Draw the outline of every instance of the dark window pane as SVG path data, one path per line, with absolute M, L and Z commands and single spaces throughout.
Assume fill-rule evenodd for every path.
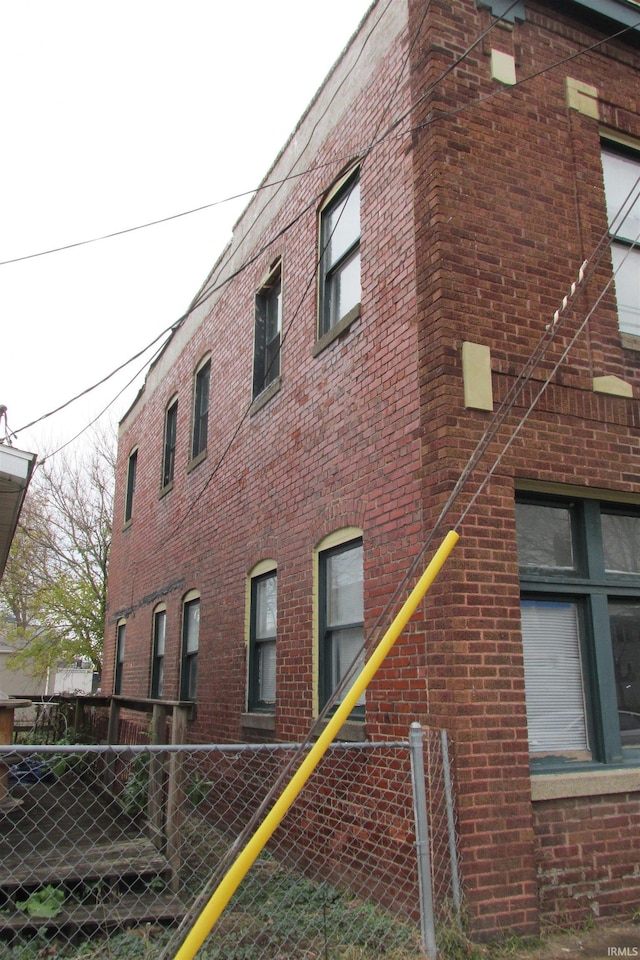
M 164 660 L 166 627 L 166 611 L 159 611 L 154 618 L 154 629 L 153 652 L 151 687 L 151 695 L 154 699 L 162 697 L 163 693 Z
M 199 644 L 200 600 L 194 600 L 186 603 L 184 607 L 183 616 L 182 667 L 181 690 L 181 699 L 190 700 L 195 700 L 197 691 L 197 665 Z
M 129 458 L 128 466 L 126 494 L 125 507 L 125 523 L 132 519 L 134 495 L 136 483 L 137 469 L 137 451 L 133 451 Z
M 192 452 L 193 457 L 204 451 L 207 445 L 209 398 L 210 378 L 210 362 L 207 362 L 198 373 L 196 377 L 194 409 L 194 426 Z
M 572 542 L 571 517 L 569 508 L 544 506 L 536 504 L 518 503 L 516 507 L 516 518 L 519 567 L 538 567 L 563 570 L 573 570 L 575 565 Z
M 640 745 L 640 602 L 609 602 L 610 625 L 621 736 L 623 745 Z
M 175 454 L 177 430 L 177 419 L 178 405 L 176 401 L 167 411 L 165 422 L 165 439 L 163 465 L 163 486 L 167 486 L 173 480 L 175 463 Z
M 603 513 L 601 517 L 605 564 L 605 568 L 608 573 L 640 573 L 640 517 L 625 515 Z
M 280 375 L 280 346 L 282 314 L 282 288 L 280 271 L 278 270 L 256 297 L 253 396 L 257 396 Z

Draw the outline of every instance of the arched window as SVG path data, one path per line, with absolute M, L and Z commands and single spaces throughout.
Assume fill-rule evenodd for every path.
M 329 535 L 316 548 L 317 577 L 318 680 L 318 696 L 320 708 L 324 707 L 334 693 L 354 662 L 363 663 L 364 622 L 363 603 L 363 546 L 362 531 L 357 528 L 348 527 Z M 360 714 L 364 713 L 364 694 L 358 703 L 356 710 Z M 335 702 L 340 702 L 344 696 L 340 694 Z
M 152 657 L 151 667 L 150 698 L 155 699 L 161 699 L 164 694 L 164 666 L 167 612 L 165 604 L 157 606 L 154 611 L 153 620 Z
M 183 601 L 182 636 L 180 699 L 195 701 L 197 693 L 197 674 L 199 643 L 200 613 L 200 594 L 196 591 L 191 591 L 185 597 Z
M 274 712 L 276 701 L 276 648 L 277 626 L 277 569 L 274 561 L 266 560 L 257 565 L 249 576 L 249 624 L 248 707 L 250 711 Z

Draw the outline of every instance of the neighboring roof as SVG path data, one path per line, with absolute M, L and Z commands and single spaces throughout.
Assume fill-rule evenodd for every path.
M 0 443 L 0 580 L 3 575 L 11 545 L 36 459 L 36 455 L 22 451 L 10 446 Z

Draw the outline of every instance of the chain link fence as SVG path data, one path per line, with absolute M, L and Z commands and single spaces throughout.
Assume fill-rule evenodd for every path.
M 295 744 L 213 746 L 9 746 L 0 748 L 0 960 L 32 960 L 49 957 L 171 960 L 196 918 L 259 820 L 261 802 L 291 774 L 305 754 Z M 447 741 L 440 731 L 422 731 L 414 724 L 411 743 L 333 744 L 237 891 L 197 956 L 203 960 L 338 960 L 412 960 L 425 957 L 434 923 L 446 924 L 459 910 L 458 862 Z

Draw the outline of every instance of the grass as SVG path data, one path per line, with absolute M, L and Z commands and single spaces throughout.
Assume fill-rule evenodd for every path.
M 415 925 L 402 922 L 387 912 L 325 883 L 316 883 L 289 871 L 272 861 L 250 874 L 218 923 L 214 934 L 198 953 L 199 960 L 348 960 L 424 960 Z M 15 938 L 12 943 L 0 943 L 0 960 L 40 960 L 51 957 L 73 960 L 157 960 L 173 934 L 171 929 L 146 924 L 115 933 L 74 934 L 70 940 L 53 927 L 47 932 Z M 180 945 L 171 942 L 171 957 Z

